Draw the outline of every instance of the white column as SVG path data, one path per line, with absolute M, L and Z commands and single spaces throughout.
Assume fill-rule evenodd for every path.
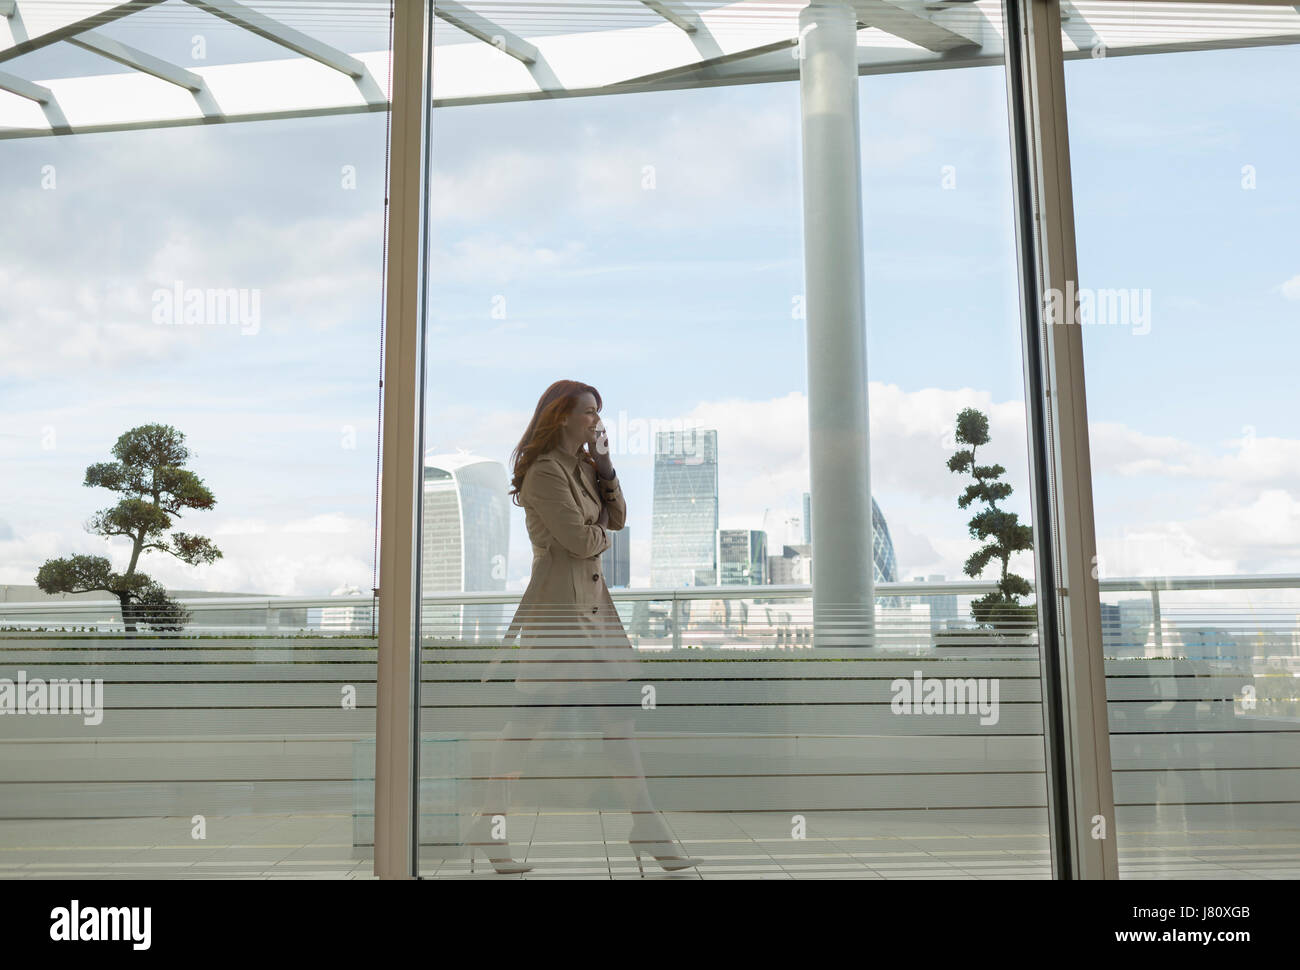
M 380 534 L 375 791 L 375 874 L 381 878 L 411 878 L 414 867 L 411 818 L 413 736 L 416 722 L 413 700 L 413 668 L 416 651 L 418 593 L 419 503 L 422 497 L 422 451 L 420 441 L 422 289 L 421 254 L 427 215 L 427 143 L 431 94 L 428 84 L 431 47 L 429 42 L 430 0 L 396 0 L 391 111 L 388 262 L 383 409 L 382 494 Z
M 864 264 L 857 86 L 856 15 L 848 4 L 826 0 L 810 4 L 800 15 L 799 45 L 803 162 L 805 293 L 809 409 L 814 631 L 814 646 L 871 646 L 874 598 L 863 270 Z

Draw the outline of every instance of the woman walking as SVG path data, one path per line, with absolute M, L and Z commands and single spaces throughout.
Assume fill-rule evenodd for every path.
M 484 809 L 475 827 L 474 846 L 487 854 L 498 872 L 526 872 L 532 867 L 512 861 L 502 830 L 508 802 L 507 777 L 518 777 L 527 751 L 559 712 L 580 705 L 594 714 L 617 769 L 612 777 L 635 820 L 629 839 L 640 869 L 642 853 L 654 856 L 666 871 L 695 867 L 700 860 L 688 857 L 672 839 L 665 822 L 652 804 L 634 731 L 633 710 L 640 706 L 636 683 L 646 679 L 602 576 L 601 555 L 611 544 L 609 533 L 624 528 L 627 507 L 609 453 L 608 440 L 599 416 L 603 401 L 595 387 L 577 381 L 559 380 L 545 390 L 513 455 L 512 497 L 526 510 L 526 526 L 534 552 L 530 580 L 506 635 L 507 648 L 517 637 L 519 649 L 510 651 L 514 685 L 526 703 L 517 704 L 494 749 Z

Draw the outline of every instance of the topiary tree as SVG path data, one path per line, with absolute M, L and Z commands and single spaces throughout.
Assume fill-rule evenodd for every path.
M 191 613 L 169 596 L 163 586 L 136 568 L 142 554 L 150 549 L 168 553 L 191 565 L 208 564 L 223 556 L 208 538 L 179 531 L 164 536 L 184 509 L 207 510 L 215 506 L 215 498 L 195 473 L 183 467 L 190 456 L 181 433 L 169 425 L 151 424 L 134 428 L 121 435 L 111 451 L 117 461 L 93 464 L 86 470 L 85 486 L 103 487 L 125 495 L 115 506 L 96 513 L 85 527 L 94 535 L 129 538 L 132 543 L 129 564 L 124 572 L 115 572 L 106 556 L 80 555 L 46 561 L 35 576 L 38 587 L 46 593 L 107 591 L 119 599 L 125 631 L 136 632 L 138 622 L 153 630 L 181 630 Z
M 969 520 L 970 537 L 987 543 L 968 558 L 964 567 L 965 574 L 976 580 L 993 560 L 1001 561 L 1001 570 L 997 590 L 974 601 L 971 606 L 972 617 L 980 624 L 1023 631 L 1026 621 L 1036 621 L 1036 606 L 1019 604 L 1019 597 L 1032 593 L 1031 585 L 1022 577 L 1008 571 L 1009 559 L 1014 552 L 1033 549 L 1032 527 L 1019 524 L 1017 514 L 999 509 L 997 503 L 1009 497 L 1013 490 L 1010 484 L 998 480 L 1007 470 L 998 464 L 981 466 L 976 464 L 975 448 L 989 443 L 988 417 L 976 409 L 966 408 L 957 415 L 955 441 L 970 447 L 958 451 L 948 460 L 947 466 L 953 473 L 968 473 L 975 479 L 958 499 L 959 508 L 966 509 L 977 499 L 988 506 Z

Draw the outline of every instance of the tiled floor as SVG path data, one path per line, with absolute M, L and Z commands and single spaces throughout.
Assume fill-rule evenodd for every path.
M 668 874 L 644 854 L 645 878 L 692 879 L 1051 879 L 1047 834 L 1019 831 L 1014 824 L 964 820 L 819 817 L 809 823 L 810 835 L 792 840 L 787 816 L 720 814 L 668 815 L 670 827 L 685 851 L 703 860 L 698 867 Z M 351 815 L 275 815 L 208 818 L 206 840 L 192 840 L 189 818 L 46 821 L 0 820 L 0 878 L 200 878 L 247 878 L 372 879 L 373 863 L 353 849 Z M 481 856 L 471 873 L 467 857 L 443 859 L 426 849 L 421 874 L 426 879 L 641 879 L 627 836 L 632 822 L 627 814 L 583 812 L 511 815 L 507 823 L 514 857 L 535 867 L 523 875 L 497 875 Z M 1159 832 L 1127 831 L 1121 854 L 1121 876 L 1126 879 L 1300 879 L 1300 830 L 1250 831 L 1206 831 L 1163 835 Z

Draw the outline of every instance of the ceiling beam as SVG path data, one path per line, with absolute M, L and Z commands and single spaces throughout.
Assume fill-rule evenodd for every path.
M 701 76 L 722 77 L 721 69 L 733 67 L 776 52 L 789 52 L 799 44 L 798 38 L 790 38 L 721 56 L 710 60 L 676 66 L 663 70 L 630 78 L 621 83 L 626 86 L 635 87 L 669 81 L 680 78 Z M 797 77 L 797 65 L 789 68 Z
M 675 9 L 668 3 L 661 0 L 640 0 L 643 4 L 661 17 L 687 33 L 695 33 L 701 25 L 701 20 L 694 12 L 686 8 Z
M 129 0 L 129 2 L 107 8 L 95 14 L 33 38 L 28 39 L 0 51 L 0 63 L 6 62 L 29 52 L 49 46 L 58 42 L 112 22 L 134 13 L 162 3 L 165 0 Z
M 434 108 L 562 97 L 608 96 L 621 93 L 798 80 L 798 60 L 792 56 L 798 28 L 760 30 L 749 19 L 752 0 L 737 0 L 734 22 L 718 10 L 700 14 L 705 26 L 690 36 L 663 20 L 644 27 L 537 39 L 538 60 L 529 66 L 478 40 L 442 45 L 435 61 Z M 307 58 L 294 56 L 270 61 L 191 67 L 207 87 L 195 106 L 185 104 L 172 85 L 161 85 L 134 68 L 125 73 L 16 81 L 0 89 L 0 140 L 76 132 L 122 131 L 202 124 L 328 116 L 388 109 L 382 91 L 367 92 L 366 82 L 349 83 L 336 71 Z M 938 51 L 863 35 L 857 53 L 860 75 L 878 75 L 1002 64 L 1001 40 L 996 19 L 986 26 L 977 10 L 961 7 L 933 14 L 948 28 L 982 36 L 985 42 Z M 1268 29 L 1269 34 L 1219 37 L 1213 24 L 1176 34 L 1177 39 L 1152 44 L 1143 36 L 1117 38 L 1106 57 L 1145 55 L 1164 52 L 1300 45 L 1300 20 L 1289 2 L 1263 24 L 1244 19 L 1238 29 Z M 356 53 L 369 77 L 383 77 L 388 68 L 389 50 Z M 697 58 L 699 37 L 715 35 L 724 54 L 709 58 Z M 564 86 L 546 84 L 537 76 L 550 59 L 565 79 Z M 1097 22 L 1102 8 L 1123 5 L 1069 0 Z M 1089 59 L 1091 50 L 1067 50 L 1065 60 Z M 204 106 L 203 97 L 212 97 L 221 108 L 211 112 Z M 54 115 L 60 107 L 71 115 L 71 125 Z
M 197 74 L 96 32 L 89 31 L 76 37 L 68 38 L 70 43 L 147 74 L 197 93 L 205 89 L 204 81 Z
M 1073 3 L 1068 0 L 1062 0 L 1060 7 L 1062 30 L 1075 46 L 1080 50 L 1091 50 L 1094 44 L 1100 42 L 1100 37 Z
M 452 0 L 438 0 L 434 5 L 434 15 L 474 37 L 499 49 L 529 66 L 536 64 L 541 57 L 537 47 L 505 28 Z
M 936 19 L 908 11 L 883 0 L 851 0 L 860 24 L 878 29 L 930 51 L 940 53 L 961 48 L 982 46 L 982 38 L 968 33 L 951 23 L 943 23 Z M 956 16 L 975 14 L 982 19 L 983 15 L 972 4 L 970 10 L 953 10 Z
M 185 0 L 191 5 L 286 48 L 343 73 L 359 81 L 367 76 L 365 65 L 356 58 L 232 0 Z
M 53 92 L 48 88 L 8 73 L 0 72 L 0 89 L 43 105 L 50 104 L 55 101 Z
M 0 0 L 0 13 L 5 18 L 1 22 L 7 28 L 9 35 L 6 41 L 0 42 L 8 46 L 17 45 L 29 39 L 23 18 L 15 0 Z
M 70 134 L 72 130 L 64 113 L 54 93 L 48 88 L 4 72 L 0 72 L 0 89 L 35 102 L 49 129 L 43 134 L 56 135 Z
M 709 62 L 725 55 L 722 48 L 710 30 L 703 17 L 683 5 L 672 4 L 663 0 L 640 0 L 643 4 L 665 20 L 685 33 L 697 51 L 702 62 Z

